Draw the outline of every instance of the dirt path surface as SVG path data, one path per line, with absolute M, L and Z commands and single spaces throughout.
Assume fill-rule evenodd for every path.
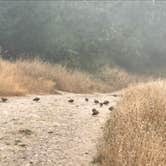
M 109 113 L 108 107 L 116 104 L 118 97 L 114 97 L 110 94 L 81 95 L 75 94 L 64 93 L 61 95 L 55 95 L 39 96 L 41 101 L 37 102 L 31 101 L 35 96 L 21 97 L 12 97 L 5 103 L 0 102 L 0 166 L 85 166 L 94 165 L 91 163 L 96 152 L 96 144 L 98 139 L 101 135 L 102 127 Z M 106 99 L 110 101 L 110 105 L 101 107 L 98 105 L 94 104 L 94 98 L 103 101 Z M 92 116 L 92 108 L 97 108 L 100 113 L 96 116 Z M 74 103 L 69 103 L 67 99 L 74 99 Z M 90 101 L 84 101 L 86 96 Z

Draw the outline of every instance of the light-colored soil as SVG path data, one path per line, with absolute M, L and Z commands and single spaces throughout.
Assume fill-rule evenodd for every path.
M 98 139 L 101 135 L 102 127 L 106 119 L 110 112 L 108 109 L 109 106 L 116 104 L 118 97 L 114 97 L 110 94 L 81 95 L 75 94 L 64 93 L 61 95 L 54 95 L 40 96 L 41 101 L 37 102 L 32 101 L 34 96 L 22 97 L 12 97 L 5 103 L 0 103 L 0 166 L 86 166 L 93 165 L 92 162 L 96 152 L 96 144 Z M 101 108 L 93 103 L 94 99 L 99 99 L 100 101 L 109 100 L 110 104 Z M 92 116 L 92 108 L 96 108 L 101 112 L 96 116 Z M 69 103 L 67 99 L 73 98 L 75 103 Z M 88 102 L 85 101 L 85 97 L 89 98 Z

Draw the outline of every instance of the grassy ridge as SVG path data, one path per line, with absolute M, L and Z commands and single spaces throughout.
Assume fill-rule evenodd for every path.
M 31 60 L 18 60 L 14 62 L 12 62 L 0 59 L 0 95 L 17 95 L 36 94 L 55 93 L 56 90 L 60 90 L 78 93 L 82 93 L 99 92 L 104 92 L 109 91 L 111 90 L 110 86 L 107 85 L 101 81 L 95 79 L 89 74 L 83 72 L 71 70 L 64 67 L 60 65 L 55 64 L 55 65 L 50 64 L 37 59 Z
M 141 81 L 145 81 L 149 80 L 149 78 L 133 75 L 121 69 L 114 67 L 113 68 L 106 66 L 96 71 L 96 74 L 90 74 L 86 72 L 77 70 L 73 70 L 61 65 L 57 64 L 51 64 L 38 59 L 27 60 L 17 60 L 12 62 L 6 60 L 0 59 L 0 95 L 2 96 L 34 94 L 47 94 L 54 93 L 58 90 L 66 91 L 76 93 L 106 92 L 110 92 L 122 89 L 126 87 L 131 84 L 135 84 Z

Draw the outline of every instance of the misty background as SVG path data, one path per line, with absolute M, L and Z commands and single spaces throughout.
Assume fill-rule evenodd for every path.
M 63 64 L 73 68 L 78 68 L 92 72 L 105 65 L 119 66 L 129 71 L 143 73 L 141 72 L 165 71 L 166 57 L 166 3 L 162 1 L 156 1 L 155 3 L 152 1 L 114 1 L 46 1 L 0 1 L 0 53 L 3 58 L 14 60 L 17 58 L 30 58 L 36 56 L 48 61 Z

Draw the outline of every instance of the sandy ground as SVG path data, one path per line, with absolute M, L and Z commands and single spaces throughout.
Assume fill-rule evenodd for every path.
M 114 97 L 110 94 L 81 95 L 75 94 L 64 93 L 61 95 L 55 95 L 39 96 L 41 101 L 35 102 L 31 100 L 36 96 L 20 97 L 12 97 L 5 103 L 0 102 L 0 166 L 86 166 L 93 165 L 92 162 L 96 152 L 96 146 L 98 138 L 101 136 L 103 125 L 110 112 L 107 107 L 115 104 L 119 97 Z M 103 102 L 106 99 L 110 101 L 109 106 L 98 107 L 100 106 L 93 103 L 94 99 L 98 99 Z M 92 116 L 92 108 L 96 108 L 101 112 L 96 116 Z M 67 99 L 73 98 L 75 103 L 69 103 Z M 88 102 L 85 101 L 85 97 L 89 98 Z

